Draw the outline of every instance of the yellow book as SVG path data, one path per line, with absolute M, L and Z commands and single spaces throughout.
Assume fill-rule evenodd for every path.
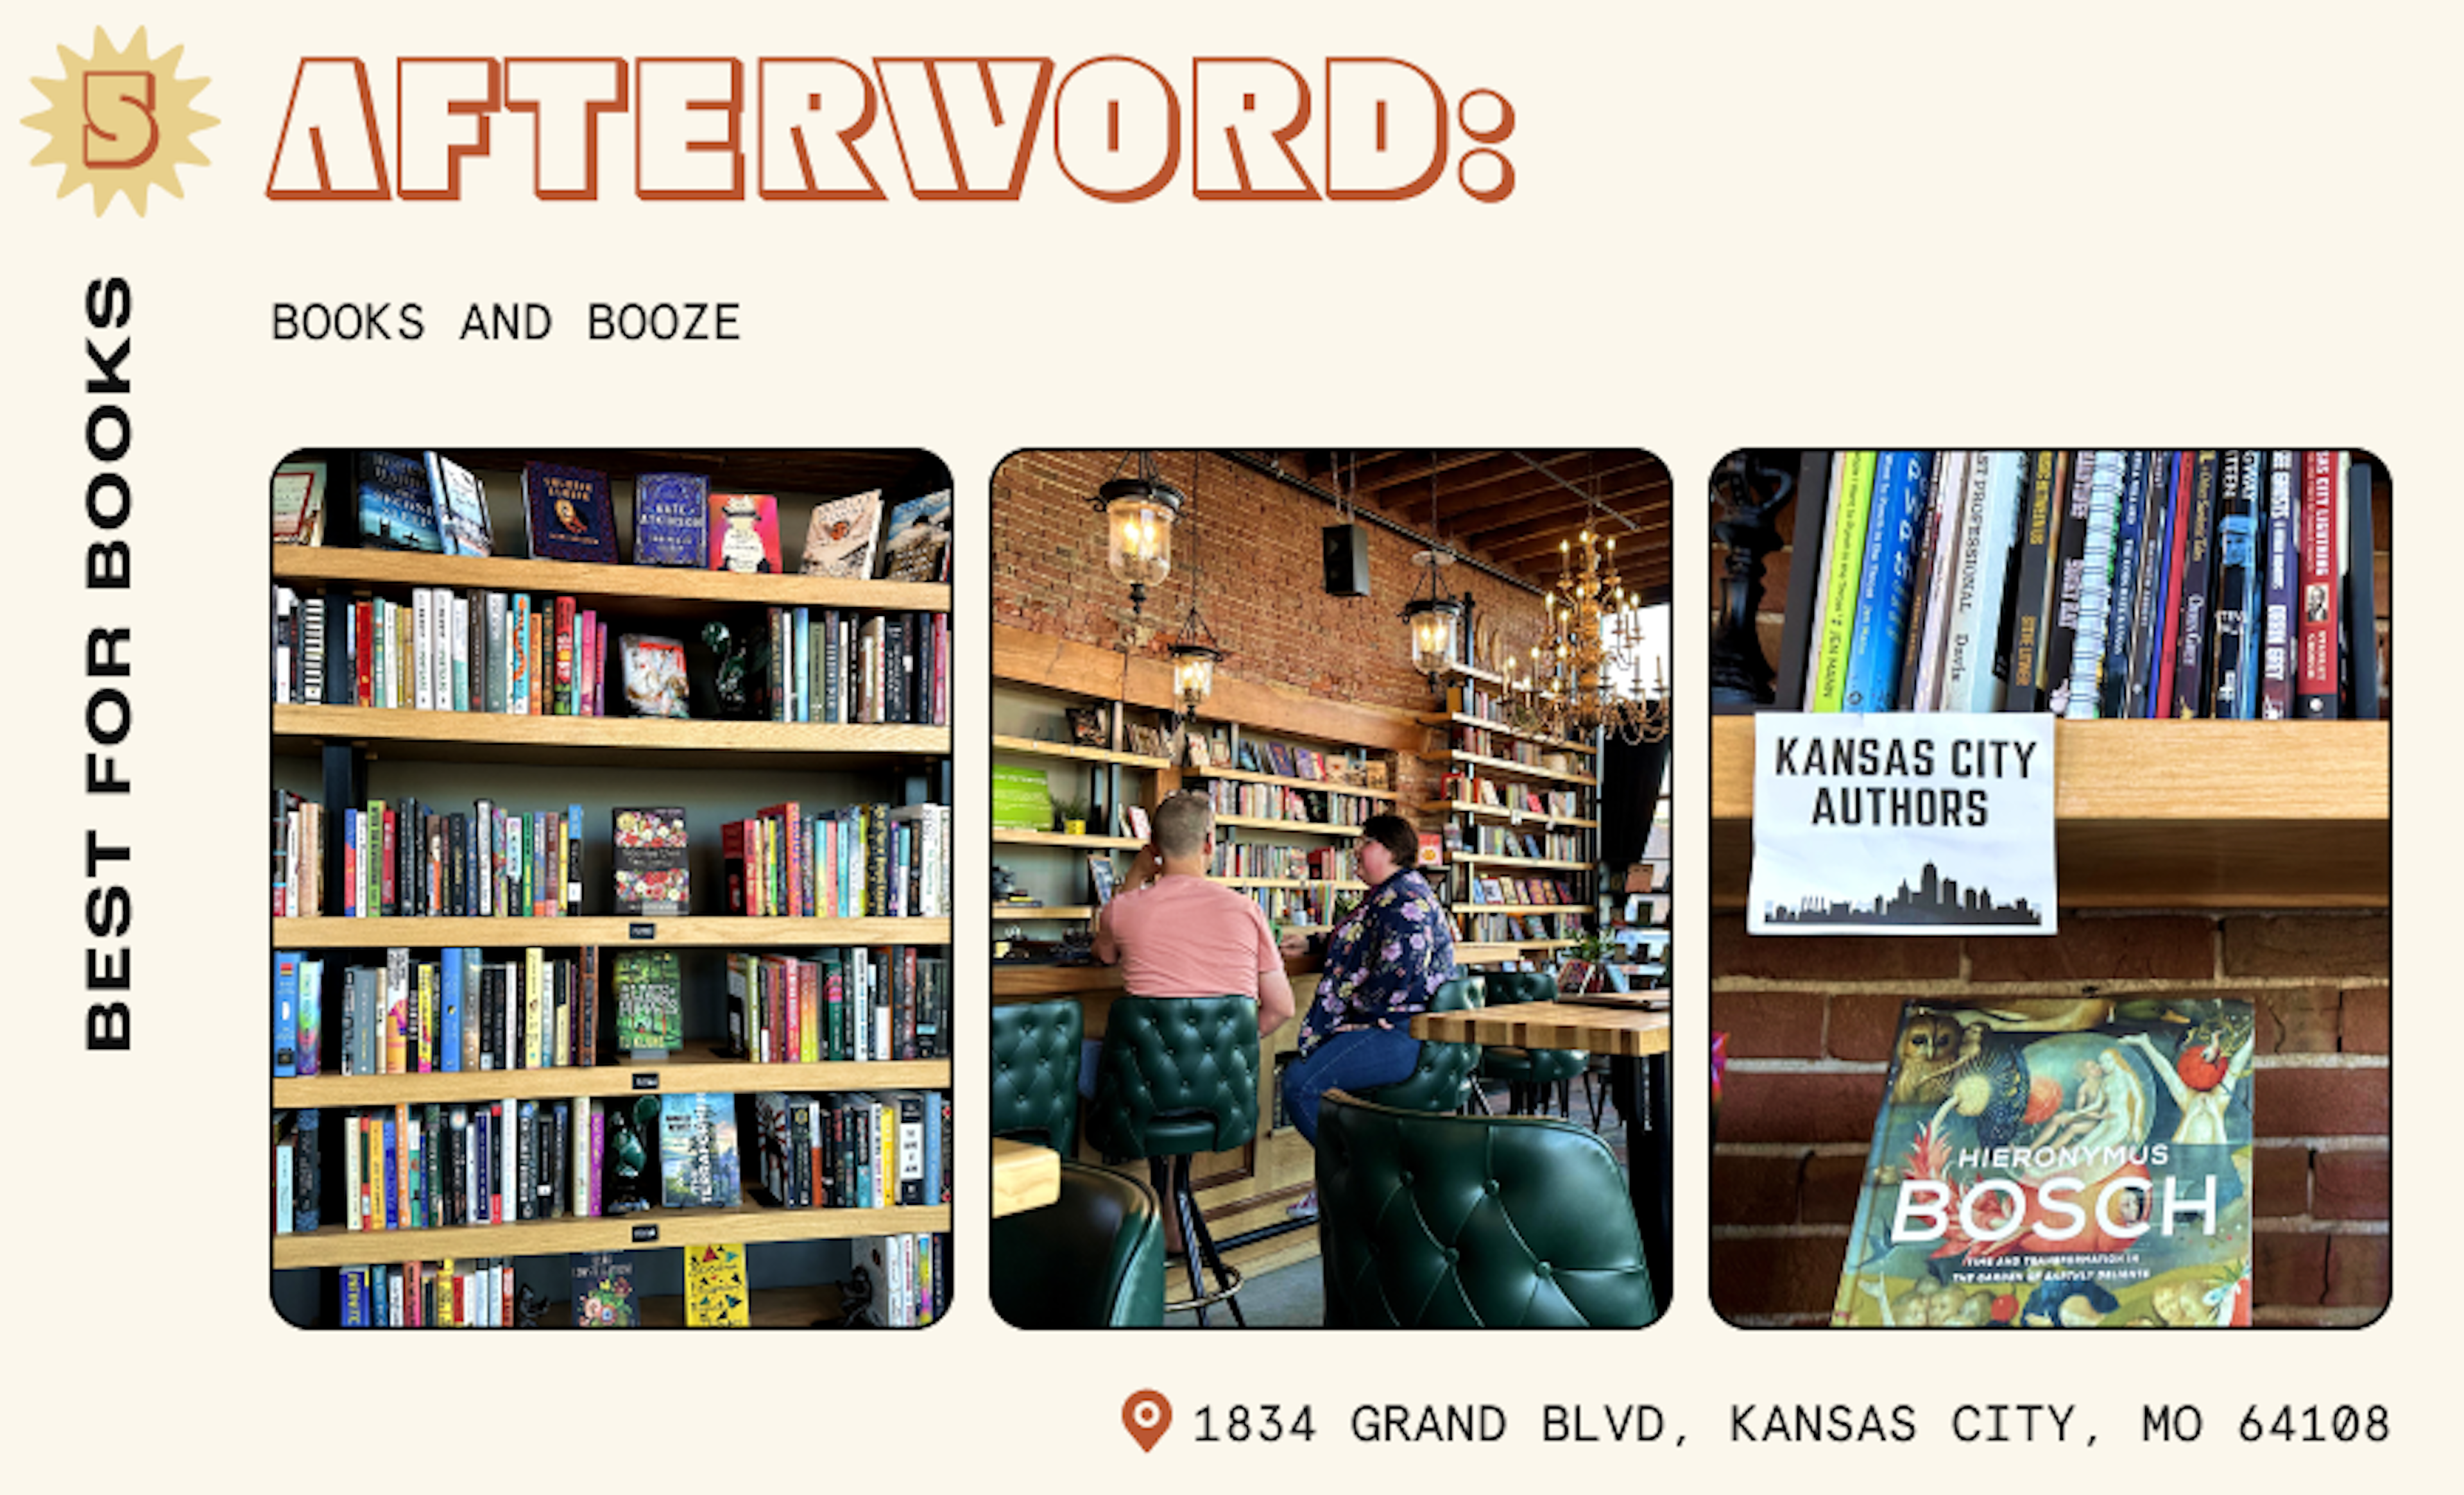
M 1838 712 L 1842 707 L 1859 587 L 1877 452 L 1869 451 L 1847 451 L 1838 492 L 1834 495 L 1823 582 L 1823 615 L 1816 620 L 1815 712 Z
M 745 1271 L 744 1249 L 742 1243 L 712 1243 L 686 1248 L 687 1279 L 685 1292 L 687 1327 L 749 1327 L 749 1289 Z

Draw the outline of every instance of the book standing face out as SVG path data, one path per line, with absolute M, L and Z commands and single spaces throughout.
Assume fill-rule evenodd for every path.
M 1904 1006 L 1834 1310 L 1835 1325 L 1866 1327 L 2109 1326 L 2225 1327 L 2250 1323 L 2253 1006 L 2243 999 L 2120 998 L 1997 1000 L 1991 1011 L 1918 1000 Z
M 635 484 L 634 562 L 643 565 L 698 568 L 705 567 L 709 478 L 693 473 L 659 473 L 638 474 Z
M 274 543 L 315 546 L 323 542 L 327 494 L 327 467 L 322 461 L 297 460 L 282 463 L 271 477 Z
M 781 547 L 776 496 L 765 495 L 713 495 L 708 497 L 708 563 L 710 569 L 749 574 L 777 574 L 781 569 Z
M 882 498 L 878 490 L 819 503 L 810 514 L 801 566 L 803 574 L 861 581 L 870 576 L 881 521 Z
M 532 461 L 523 467 L 522 485 L 531 556 L 536 559 L 607 563 L 619 561 L 607 475 L 605 472 Z
M 903 502 L 891 514 L 888 533 L 882 543 L 881 576 L 888 581 L 928 583 L 946 580 L 946 562 L 951 534 L 951 493 L 946 490 Z
M 382 548 L 440 554 L 443 548 L 427 470 L 420 460 L 384 451 L 362 451 L 358 457 L 357 489 L 359 532 L 363 544 Z

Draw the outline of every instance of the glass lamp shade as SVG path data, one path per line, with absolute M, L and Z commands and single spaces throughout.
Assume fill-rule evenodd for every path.
M 1422 674 L 1433 675 L 1443 671 L 1456 656 L 1456 637 L 1461 612 L 1460 605 L 1451 601 L 1422 599 L 1412 604 L 1406 609 L 1414 668 Z
M 1114 579 L 1130 584 L 1155 585 L 1168 578 L 1171 568 L 1172 534 L 1180 505 L 1180 496 L 1169 487 L 1140 479 L 1123 479 L 1105 484 L 1102 494 L 1108 527 L 1108 565 Z
M 1221 651 L 1201 645 L 1177 644 L 1171 649 L 1174 661 L 1175 689 L 1185 712 L 1193 710 L 1210 693 L 1215 665 L 1221 656 Z

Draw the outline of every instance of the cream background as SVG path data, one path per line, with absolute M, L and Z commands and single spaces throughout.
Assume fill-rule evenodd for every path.
M 1205 15 L 1149 7 L 253 7 L 251 16 L 17 1 L 0 23 L 0 87 L 13 122 L 97 25 L 187 47 L 211 161 L 140 218 L 53 197 L 57 168 L 4 170 L 11 632 L 29 670 L 11 706 L 16 1054 L 5 1419 L 11 1479 L 397 1487 L 495 1476 L 845 1485 L 915 1478 L 1033 1489 L 1127 1478 L 1213 1489 L 1273 1480 L 1788 1479 L 1871 1489 L 1969 1475 L 1947 1421 L 1960 1399 L 2076 1402 L 2098 1449 L 2047 1450 L 2047 1473 L 2274 1488 L 2427 1473 L 2450 1451 L 2443 1254 L 2458 1221 L 2434 1084 L 2401 1087 L 2396 1307 L 2370 1331 L 2111 1341 L 1746 1334 L 1720 1324 L 1705 1300 L 1704 1150 L 1680 1146 L 1677 1306 L 1655 1330 L 1572 1338 L 1032 1337 L 1008 1331 L 984 1304 L 981 1147 L 960 1149 L 960 1307 L 931 1332 L 847 1340 L 297 1335 L 266 1308 L 264 1208 L 252 1157 L 263 1126 L 263 473 L 297 443 L 929 445 L 958 477 L 961 634 L 980 669 L 989 471 L 1017 446 L 1642 444 L 1679 473 L 1678 555 L 1705 555 L 1698 481 L 1737 444 L 2343 444 L 2373 447 L 2399 476 L 2416 539 L 2454 459 L 2456 21 L 2431 6 L 1248 6 Z M 597 205 L 529 202 L 526 126 L 504 121 L 459 204 L 275 205 L 260 195 L 298 55 L 371 57 L 389 131 L 392 57 L 402 54 L 871 55 L 935 51 L 1141 56 L 1178 79 L 1195 52 L 1406 56 L 1456 95 L 1490 86 L 1516 104 L 1516 195 L 1486 208 L 1445 187 L 1407 205 L 1092 203 L 1042 160 L 1021 204 L 638 204 L 625 192 L 629 130 L 612 131 Z M 79 797 L 82 629 L 127 620 L 127 600 L 81 593 L 85 282 L 133 277 L 136 730 L 121 754 L 136 798 L 98 806 Z M 2415 1078 L 2460 1036 L 2431 909 L 2459 809 L 2443 778 L 2413 768 L 2397 829 L 2399 1034 Z M 136 1050 L 82 1052 L 81 835 L 136 835 Z M 1917 1448 L 1728 1445 L 1731 1401 L 1914 1401 Z M 730 346 L 594 346 L 579 335 L 589 297 L 740 300 L 747 340 Z M 1503 1447 L 1361 1450 L 1346 1430 L 1357 1402 L 1492 1399 L 1514 1420 Z M 2232 1424 L 2256 1399 L 2387 1403 L 2396 1438 L 2377 1448 L 2242 1447 Z M 430 336 L 415 344 L 273 344 L 272 300 L 422 300 Z M 1542 1447 L 1539 1405 L 1653 1400 L 1685 1448 Z M 1315 1444 L 1197 1446 L 1194 1409 L 1238 1399 L 1316 1405 Z M 458 309 L 472 297 L 550 301 L 561 331 L 546 346 L 457 345 Z M 2453 675 L 2409 629 L 2408 763 L 2437 751 Z M 1682 880 L 1703 886 L 1701 712 L 1677 775 Z M 2198 1400 L 2209 1435 L 2195 1450 L 2139 1449 L 2139 1404 Z M 1149 1384 L 1174 1398 L 1179 1421 L 1152 1457 L 1120 1433 L 1121 1398 Z M 1701 956 L 1685 961 L 1679 1076 L 1701 1072 Z M 958 782 L 981 793 L 981 684 L 962 694 Z M 981 1023 L 983 947 L 962 942 L 962 1034 Z M 982 847 L 960 858 L 960 930 L 982 926 Z M 981 1072 L 960 1060 L 961 1138 L 981 1139 Z M 520 1394 L 518 1406 L 446 1413 L 457 1382 Z M 1704 615 L 1704 565 L 1680 561 L 1677 617 Z M 1677 649 L 1682 698 L 1704 698 L 1702 649 Z M 1701 905 L 1680 900 L 1680 953 L 1705 949 Z M 2431 571 L 2399 577 L 2409 616 Z

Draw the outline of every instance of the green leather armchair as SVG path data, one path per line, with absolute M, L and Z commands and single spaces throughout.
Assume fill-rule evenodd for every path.
M 1321 1112 L 1316 1158 L 1320 1243 L 1328 1328 L 1638 1327 L 1651 1323 L 1660 1311 L 1626 1184 L 1611 1150 L 1596 1135 L 1570 1123 L 1536 1117 L 1473 1117 L 1410 1112 L 1366 1103 L 1331 1090 Z
M 991 1234 L 992 1296 L 997 1312 L 1013 1327 L 1026 1329 L 1158 1327 L 1162 1322 L 1165 1256 L 1161 1209 L 1153 1191 L 1133 1176 L 1066 1159 L 1062 1162 L 1060 1194 L 1056 1203 L 995 1220 Z
M 1441 1112 L 1459 1110 L 1470 1093 L 1484 1052 L 1479 1044 L 1421 1041 L 1419 1061 L 1414 1073 L 1403 1080 L 1362 1093 L 1361 1099 L 1400 1110 Z M 1450 978 L 1431 997 L 1430 1011 L 1439 1012 L 1477 1009 L 1483 1005 L 1484 976 L 1466 975 Z
M 1008 1136 L 1052 1148 L 1066 1159 L 1074 1154 L 1078 1117 L 1078 1083 L 1084 1024 L 1083 1009 L 1075 999 L 993 1007 L 991 1128 L 995 1136 Z
M 1484 1079 L 1508 1084 L 1514 1111 L 1535 1110 L 1542 1093 L 1562 1087 L 1567 1088 L 1589 1068 L 1589 1055 L 1586 1051 L 1490 1047 L 1484 1052 L 1481 1068 Z M 1492 1007 L 1529 1002 L 1556 1000 L 1559 995 L 1553 975 L 1543 972 L 1502 972 L 1485 976 L 1485 1002 Z

